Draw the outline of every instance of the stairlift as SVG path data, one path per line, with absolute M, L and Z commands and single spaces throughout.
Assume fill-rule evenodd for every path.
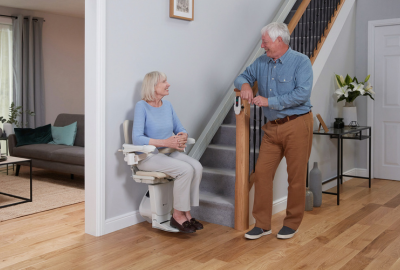
M 123 149 L 119 149 L 124 153 L 124 159 L 131 168 L 132 172 L 132 178 L 139 183 L 143 183 L 148 185 L 148 190 L 144 196 L 139 207 L 139 211 L 142 217 L 148 222 L 152 224 L 152 227 L 169 232 L 179 232 L 179 230 L 170 226 L 170 220 L 172 216 L 173 200 L 173 178 L 170 176 L 161 172 L 157 172 L 139 171 L 137 167 L 138 162 L 152 155 L 152 152 L 156 150 L 156 146 L 148 145 L 139 146 L 131 144 L 131 134 L 133 121 L 125 120 L 123 125 L 125 144 L 123 144 Z M 159 153 L 171 153 L 177 150 L 170 148 L 164 148 L 159 150 Z M 189 137 L 186 144 L 194 144 L 195 140 Z

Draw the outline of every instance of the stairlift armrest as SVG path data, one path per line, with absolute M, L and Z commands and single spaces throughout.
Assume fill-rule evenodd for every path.
M 144 145 L 140 146 L 131 144 L 123 144 L 123 148 L 122 150 L 124 154 L 135 152 L 140 152 L 148 154 L 149 153 L 153 152 L 156 148 L 155 146 L 151 145 Z
M 187 143 L 185 143 L 190 145 L 191 144 L 195 144 L 195 139 L 193 138 L 188 138 L 187 141 Z

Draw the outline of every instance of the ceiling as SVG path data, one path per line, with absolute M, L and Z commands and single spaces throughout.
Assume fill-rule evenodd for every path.
M 84 18 L 85 12 L 85 0 L 0 0 L 0 6 L 39 11 L 47 12 L 57 14 Z

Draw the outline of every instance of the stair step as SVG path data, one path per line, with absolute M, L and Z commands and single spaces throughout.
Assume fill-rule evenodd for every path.
M 234 199 L 235 193 L 235 170 L 227 169 L 215 168 L 203 167 L 203 175 L 202 180 L 200 184 L 200 190 L 203 192 L 208 192 L 213 193 L 219 196 L 222 196 L 227 198 Z
M 228 145 L 210 144 L 207 148 L 200 160 L 201 164 L 205 167 L 219 168 L 228 169 L 234 170 L 236 165 L 236 147 Z M 250 162 L 250 168 L 253 168 L 253 160 L 251 157 Z M 259 149 L 256 149 L 256 159 L 257 161 Z M 250 149 L 250 153 L 254 153 L 252 149 Z
M 191 215 L 197 219 L 200 220 L 212 223 L 230 227 L 234 227 L 234 199 L 208 192 L 200 191 L 200 207 L 193 207 L 191 210 Z

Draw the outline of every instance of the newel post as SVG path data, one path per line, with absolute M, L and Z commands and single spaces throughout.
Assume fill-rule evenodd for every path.
M 242 231 L 248 229 L 249 225 L 249 136 L 250 114 L 250 104 L 246 101 L 242 100 L 242 105 L 244 106 L 239 115 L 236 115 L 236 171 L 235 194 L 235 229 Z M 240 96 L 240 92 L 236 92 L 236 96 Z

